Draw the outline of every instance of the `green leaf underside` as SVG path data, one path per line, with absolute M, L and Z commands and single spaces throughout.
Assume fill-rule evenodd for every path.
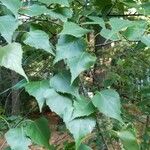
M 19 128 L 15 128 L 11 129 L 5 134 L 5 139 L 6 137 L 7 142 L 10 146 L 12 150 L 27 150 L 30 148 L 27 146 L 31 145 L 31 143 L 30 139 L 26 137 L 25 131 L 23 127 Z
M 78 96 L 79 95 L 78 91 L 78 87 L 76 83 L 75 83 L 71 85 L 71 76 L 69 72 L 64 72 L 57 74 L 53 77 L 50 79 L 50 86 L 56 90 L 58 92 L 71 94 L 75 96 Z
M 41 81 L 29 82 L 25 87 L 26 91 L 31 95 L 35 97 L 38 103 L 40 110 L 41 111 L 45 101 L 45 92 L 50 88 L 49 86 L 49 82 L 46 80 Z
M 3 47 L 0 47 L 0 66 L 2 66 L 6 68 L 10 69 L 18 73 L 23 76 L 28 80 L 28 79 L 22 67 L 22 49 L 20 44 L 18 43 L 13 43 L 9 44 Z
M 125 149 L 126 150 L 140 150 L 139 146 L 137 142 L 137 139 L 134 133 L 133 132 L 133 131 L 128 130 L 125 130 L 118 132 L 118 136 L 120 139 Z
M 83 52 L 80 56 L 71 58 L 67 60 L 67 63 L 70 69 L 71 75 L 72 76 L 71 79 L 71 83 L 73 83 L 73 82 L 77 77 L 80 73 L 88 69 L 92 66 L 93 66 L 96 60 L 96 57 L 93 56 L 86 52 Z
M 85 44 L 84 40 L 76 38 L 72 36 L 66 35 L 61 35 L 56 46 L 56 56 L 54 62 L 55 63 L 63 59 L 68 59 L 73 57 L 80 56 L 86 48 L 86 44 Z
M 90 32 L 91 32 L 91 30 L 85 29 L 76 24 L 72 22 L 65 22 L 63 28 L 63 29 L 60 34 L 61 35 L 70 35 L 74 36 L 78 38 L 81 37 L 86 34 Z
M 37 49 L 41 49 L 45 50 L 45 51 L 50 53 L 54 55 L 53 50 L 52 52 L 52 47 L 53 47 L 51 43 L 49 42 L 49 38 L 48 34 L 41 30 L 34 30 L 32 31 L 31 31 L 27 33 L 26 34 L 26 39 L 24 41 L 25 44 L 31 46 L 31 47 L 35 47 Z
M 97 92 L 97 94 L 93 97 L 92 101 L 95 107 L 97 107 L 99 111 L 109 117 L 114 118 L 122 122 L 122 120 L 120 114 L 121 113 L 120 108 L 121 110 L 120 98 L 117 92 L 113 90 L 109 89 L 110 90 L 102 90 L 101 92 Z
M 18 27 L 19 23 L 18 22 L 14 17 L 9 15 L 4 15 L 6 16 L 0 16 L 0 33 L 8 43 L 11 43 L 12 42 L 12 38 L 15 31 Z

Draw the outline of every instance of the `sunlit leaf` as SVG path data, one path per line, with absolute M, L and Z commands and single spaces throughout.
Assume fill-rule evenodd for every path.
M 102 90 L 101 92 L 97 92 L 97 94 L 93 97 L 92 101 L 95 107 L 97 107 L 99 111 L 109 117 L 114 118 L 122 122 L 121 115 L 120 117 L 121 111 L 121 107 L 119 94 L 115 91 L 110 89 L 106 90 Z
M 90 32 L 92 30 L 85 29 L 79 26 L 79 25 L 72 22 L 65 22 L 63 28 L 63 29 L 60 34 L 63 35 L 71 35 L 77 37 L 81 37 L 86 34 Z
M 13 35 L 15 31 L 18 27 L 19 23 L 18 22 L 14 17 L 9 15 L 4 15 L 6 16 L 0 16 L 0 33 L 8 43 L 11 43 L 12 41 Z
M 20 44 L 18 43 L 12 43 L 10 44 L 9 44 L 3 47 L 0 47 L 0 66 L 2 66 L 12 70 L 18 73 L 23 76 L 28 80 L 28 79 L 22 67 L 22 48 Z
M 48 34 L 41 30 L 35 30 L 28 32 L 27 34 L 26 32 L 26 37 L 24 41 L 24 43 L 32 47 L 35 47 L 37 49 L 41 49 L 45 50 L 45 51 L 50 53 L 54 55 L 52 48 L 53 47 L 51 43 L 49 42 L 49 38 Z

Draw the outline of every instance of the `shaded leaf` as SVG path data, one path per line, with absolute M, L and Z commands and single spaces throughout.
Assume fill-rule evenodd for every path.
M 122 122 L 121 115 L 120 117 L 121 109 L 120 111 L 121 107 L 119 94 L 115 91 L 110 89 L 108 90 L 103 90 L 100 92 L 96 92 L 98 93 L 94 96 L 92 101 L 95 107 L 97 107 L 99 111 L 109 117 L 114 118 Z
M 11 43 L 12 42 L 12 38 L 15 31 L 18 27 L 19 24 L 17 20 L 13 17 L 9 15 L 4 15 L 6 16 L 0 16 L 0 33 L 8 43 Z
M 57 8 L 53 10 L 50 10 L 48 13 L 49 16 L 55 19 L 59 19 L 64 22 L 65 22 L 69 19 L 67 18 L 71 18 L 73 13 L 73 11 L 71 9 L 67 8 L 63 7 L 65 8 Z
M 92 66 L 93 66 L 96 60 L 96 57 L 93 56 L 86 52 L 83 52 L 80 56 L 74 57 L 67 60 L 67 63 L 70 69 L 72 78 L 71 79 L 71 83 L 73 83 L 73 82 L 77 77 L 80 73 L 88 69 Z
M 45 101 L 45 92 L 50 88 L 49 85 L 49 81 L 45 80 L 41 81 L 38 81 L 30 82 L 25 86 L 25 90 L 31 95 L 35 97 L 38 103 L 40 110 L 41 112 L 44 103 Z
M 91 32 L 91 30 L 85 29 L 76 24 L 72 22 L 65 22 L 63 28 L 63 29 L 60 34 L 63 35 L 71 35 L 77 37 L 81 37 L 86 34 L 90 32 Z
M 129 130 L 126 130 L 118 132 L 118 136 L 120 139 L 125 149 L 126 150 L 140 150 L 139 145 L 138 145 L 136 137 L 134 133 L 132 132 L 134 131 Z
M 60 37 L 56 46 L 56 56 L 54 61 L 55 63 L 63 59 L 70 58 L 78 56 L 80 56 L 86 48 L 86 46 L 84 40 L 76 38 L 72 36 L 67 35 L 64 35 L 60 36 Z
M 12 150 L 27 150 L 29 149 L 28 146 L 31 145 L 31 142 L 29 138 L 27 138 L 23 127 L 19 128 L 10 129 L 5 135 L 5 139 L 6 137 L 7 142 L 10 146 Z
M 49 42 L 49 38 L 48 34 L 41 30 L 35 30 L 31 31 L 27 33 L 26 33 L 25 37 L 26 35 L 26 40 L 25 38 L 24 43 L 32 47 L 35 47 L 37 49 L 41 49 L 45 50 L 45 51 L 50 53 L 54 55 L 53 50 L 52 52 L 52 47 L 53 47 L 51 43 Z
M 23 76 L 28 80 L 28 79 L 23 69 L 21 63 L 22 65 L 22 49 L 20 44 L 18 43 L 13 43 L 9 44 L 3 47 L 0 47 L 0 66 L 3 66 L 16 72 Z
M 2 4 L 6 6 L 8 10 L 9 9 L 15 16 L 18 16 L 18 10 L 20 9 L 21 5 L 21 1 L 19 0 L 0 0 L 2 3 Z
M 25 132 L 28 137 L 30 137 L 30 138 L 32 141 L 33 142 L 41 146 L 43 146 L 48 149 L 50 149 L 49 138 L 50 140 L 50 132 L 48 124 L 48 122 L 45 118 L 41 118 L 39 119 L 38 119 L 34 121 L 27 121 L 25 125 Z
M 71 86 L 71 76 L 69 72 L 64 72 L 57 74 L 53 77 L 50 79 L 50 86 L 56 90 L 58 92 L 71 94 L 75 96 L 78 96 L 79 92 L 78 94 L 78 88 L 77 84 L 72 84 Z
M 84 144 L 81 144 L 79 148 L 79 150 L 92 150 L 90 147 Z

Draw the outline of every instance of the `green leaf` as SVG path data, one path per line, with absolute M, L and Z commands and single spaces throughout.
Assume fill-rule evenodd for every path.
M 84 40 L 76 38 L 72 36 L 67 35 L 64 35 L 60 36 L 60 37 L 56 46 L 56 56 L 54 62 L 55 63 L 63 59 L 66 59 L 78 56 L 80 56 L 86 48 L 86 44 L 85 44 Z
M 31 95 L 35 97 L 38 103 L 40 110 L 41 112 L 44 103 L 46 99 L 45 100 L 45 96 L 46 90 L 47 92 L 50 88 L 49 85 L 49 81 L 45 80 L 41 81 L 36 81 L 30 82 L 25 86 L 25 90 Z
M 50 86 L 53 88 L 58 92 L 71 94 L 75 96 L 78 96 L 79 95 L 78 91 L 78 87 L 76 83 L 75 85 L 75 83 L 71 85 L 71 76 L 69 72 L 63 72 L 58 74 L 57 74 L 53 77 L 50 79 Z
M 28 79 L 23 69 L 21 63 L 22 65 L 22 49 L 20 44 L 18 43 L 13 43 L 9 44 L 3 47 L 0 47 L 0 66 L 3 66 L 16 72 L 23 76 L 28 80 Z
M 146 29 L 147 23 L 143 21 L 136 21 L 133 26 L 127 28 L 127 29 L 123 34 L 127 39 L 133 41 L 131 40 L 136 41 L 140 40 Z
M 18 10 L 20 9 L 21 5 L 21 1 L 19 0 L 0 0 L 2 3 L 2 4 L 6 6 L 8 10 L 9 9 L 15 16 L 18 16 Z
M 119 94 L 115 91 L 110 89 L 106 90 L 102 90 L 101 92 L 97 92 L 97 94 L 93 97 L 92 101 L 95 107 L 97 107 L 99 111 L 109 117 L 114 118 L 122 122 L 121 115 L 120 117 L 121 109 L 120 111 L 121 107 Z
M 150 1 L 148 2 L 142 3 L 140 9 L 139 8 L 138 12 L 143 14 L 146 15 L 150 15 Z M 141 10 L 141 8 L 142 8 L 142 9 Z
M 59 19 L 64 22 L 65 22 L 69 19 L 67 18 L 71 18 L 73 13 L 73 11 L 71 9 L 67 8 L 55 8 L 57 9 L 50 10 L 48 14 L 49 16 L 55 19 Z
M 5 135 L 6 140 L 7 142 L 10 146 L 12 150 L 27 150 L 29 149 L 28 146 L 31 145 L 31 142 L 29 138 L 27 138 L 23 127 L 22 128 L 18 128 L 10 129 Z
M 108 40 L 110 39 L 111 40 L 115 41 L 120 40 L 120 36 L 121 36 L 119 32 L 126 29 L 128 27 L 132 25 L 132 22 L 128 20 L 117 18 L 111 18 L 109 22 L 108 21 L 109 25 L 110 23 L 111 29 L 107 29 L 106 27 L 103 28 L 100 33 L 101 35 L 102 36 Z
M 12 42 L 12 38 L 15 31 L 18 27 L 19 23 L 18 22 L 14 17 L 9 15 L 4 15 L 6 16 L 0 16 L 0 33 L 8 43 L 11 43 Z
M 48 14 L 49 10 L 50 9 L 48 9 L 44 6 L 36 4 L 32 4 L 34 5 L 29 6 L 24 9 L 20 10 L 20 13 L 23 14 L 30 16 L 30 17 L 39 16 L 43 14 Z
M 81 97 L 81 98 L 76 100 L 75 102 L 74 100 L 74 107 L 73 118 L 81 117 L 85 116 L 89 116 L 91 114 L 95 111 L 95 108 L 90 100 L 85 97 Z
M 46 103 L 50 108 L 51 110 L 57 114 L 62 118 L 63 118 L 64 122 L 69 122 L 67 121 L 71 120 L 72 112 L 73 111 L 72 102 L 69 98 L 59 94 L 53 89 L 49 89 L 47 93 L 45 93 Z
M 67 60 L 67 63 L 70 69 L 72 77 L 71 79 L 71 83 L 73 83 L 73 82 L 77 77 L 80 73 L 88 69 L 92 66 L 93 66 L 96 60 L 96 57 L 93 56 L 86 52 L 83 52 L 80 56 L 74 57 Z
M 71 121 L 66 124 L 67 127 L 73 135 L 76 143 L 76 149 L 78 149 L 83 139 L 86 135 L 91 133 L 95 126 L 95 119 L 93 118 L 87 117 L 89 118 L 85 118 L 81 119 L 83 118 L 79 119 L 76 119 Z
M 79 150 L 92 150 L 90 147 L 84 144 L 81 144 L 79 148 Z
M 45 51 L 50 53 L 54 55 L 53 50 L 52 52 L 52 47 L 53 47 L 51 43 L 49 41 L 49 35 L 43 31 L 41 30 L 34 30 L 32 31 L 31 31 L 27 33 L 26 33 L 25 37 L 26 35 L 26 39 L 24 41 L 25 44 L 31 46 L 31 47 L 35 47 L 37 49 L 41 49 L 45 50 Z
M 136 137 L 134 133 L 132 132 L 134 131 L 128 130 L 122 130 L 124 131 L 117 132 L 118 136 L 120 139 L 125 149 L 126 150 L 140 150 Z
M 50 140 L 50 132 L 48 124 L 48 122 L 45 118 L 41 118 L 39 119 L 38 119 L 34 121 L 26 121 L 25 124 L 26 122 L 25 127 L 25 132 L 28 137 L 30 137 L 30 138 L 32 141 L 33 142 L 41 146 L 43 146 L 48 149 L 50 149 L 49 138 Z
M 87 22 L 83 24 L 97 24 L 101 26 L 103 28 L 105 28 L 105 23 L 103 19 L 103 18 L 92 16 L 88 16 L 89 19 L 93 21 L 94 22 Z
M 47 5 L 56 4 L 58 4 L 69 7 L 69 3 L 68 0 L 40 0 L 38 1 Z
M 72 22 L 65 22 L 63 28 L 63 29 L 60 34 L 61 35 L 70 35 L 74 36 L 78 38 L 79 37 L 81 37 L 86 34 L 90 32 L 91 32 L 91 30 L 85 29 L 76 24 Z
M 143 42 L 146 46 L 150 48 L 150 33 L 149 35 L 145 35 L 141 38 L 141 42 Z

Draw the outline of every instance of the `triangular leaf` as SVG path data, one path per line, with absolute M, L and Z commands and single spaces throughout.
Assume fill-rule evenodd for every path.
M 12 41 L 13 34 L 18 27 L 19 23 L 18 22 L 13 16 L 7 15 L 5 16 L 0 16 L 0 33 L 8 43 L 11 43 Z
M 76 100 L 75 102 L 74 100 L 74 107 L 73 118 L 81 117 L 85 116 L 89 116 L 91 114 L 95 111 L 95 108 L 90 100 L 84 97 L 80 97 L 82 98 Z
M 127 28 L 126 32 L 125 30 L 123 34 L 127 39 L 133 41 L 131 40 L 136 41 L 140 40 L 146 29 L 147 23 L 143 21 L 136 21 L 133 26 Z
M 80 56 L 71 58 L 67 60 L 67 63 L 70 69 L 72 77 L 71 79 L 71 83 L 73 83 L 73 82 L 77 77 L 80 73 L 88 69 L 92 66 L 93 66 L 96 60 L 96 57 L 93 56 L 86 52 L 83 52 Z
M 105 27 L 104 26 L 100 33 L 101 35 L 102 36 L 108 40 L 110 39 L 111 40 L 115 41 L 120 40 L 120 34 L 119 32 L 125 29 L 130 26 L 132 26 L 132 22 L 128 20 L 117 18 L 111 18 L 109 22 L 108 22 L 110 26 L 110 29 L 109 29 Z
M 28 137 L 30 137 L 30 138 L 32 141 L 33 142 L 41 146 L 43 146 L 48 149 L 50 149 L 49 138 L 50 140 L 50 132 L 48 124 L 48 122 L 45 118 L 41 118 L 39 119 L 38 119 L 34 121 L 28 121 L 24 123 L 26 123 L 25 126 L 25 132 Z
M 64 35 L 60 36 L 60 37 L 58 41 L 58 44 L 56 46 L 56 55 L 54 63 L 55 61 L 55 63 L 63 59 L 70 58 L 74 57 L 79 56 L 82 54 L 86 47 L 84 40 L 76 38 L 72 36 L 67 35 Z
M 70 120 L 72 115 L 73 108 L 72 106 L 72 102 L 69 98 L 59 94 L 54 90 L 53 89 L 49 89 L 46 95 L 45 96 L 46 100 L 46 104 L 50 107 L 51 110 L 57 114 L 62 118 L 63 118 L 64 122 L 66 122 L 66 118 Z
M 20 9 L 21 5 L 21 1 L 19 0 L 0 0 L 2 3 L 2 4 L 6 6 L 8 10 L 9 9 L 16 17 L 18 14 L 18 10 Z
M 67 8 L 63 7 L 65 8 L 57 8 L 49 11 L 48 15 L 53 18 L 55 19 L 59 19 L 64 22 L 65 22 L 69 19 L 67 18 L 71 18 L 73 13 L 73 11 L 71 9 Z
M 22 65 L 22 49 L 20 44 L 18 43 L 13 43 L 9 44 L 3 47 L 0 47 L 0 66 L 3 66 L 16 72 L 23 76 L 28 80 L 28 79 L 23 69 L 21 63 Z
M 19 128 L 10 129 L 5 135 L 5 139 L 6 137 L 7 142 L 10 146 L 12 150 L 27 150 L 30 148 L 27 146 L 31 145 L 31 142 L 29 138 L 27 138 L 23 127 Z
M 76 119 L 69 122 L 68 122 L 66 126 L 67 126 L 67 127 L 73 135 L 76 143 L 76 149 L 78 149 L 83 139 L 87 134 L 91 133 L 95 126 L 95 119 L 93 118 L 82 118 L 84 119 L 80 118 L 82 119 Z
M 120 139 L 125 149 L 126 150 L 140 150 L 136 137 L 134 133 L 132 132 L 134 131 L 128 130 L 122 130 L 124 131 L 117 132 L 118 136 Z
M 92 101 L 95 107 L 97 107 L 99 111 L 109 117 L 114 118 L 122 122 L 121 115 L 120 117 L 121 109 L 120 111 L 121 107 L 119 94 L 115 91 L 110 89 L 108 90 L 102 90 L 101 92 L 97 92 L 97 94 L 93 97 Z
M 26 40 L 25 38 L 24 43 L 32 47 L 35 47 L 37 49 L 42 49 L 54 55 L 53 51 L 52 50 L 52 45 L 49 41 L 49 37 L 48 34 L 41 30 L 34 30 L 32 31 L 31 31 L 27 33 L 26 34 Z
M 30 82 L 25 86 L 25 90 L 31 95 L 35 97 L 38 103 L 38 104 L 41 112 L 44 103 L 45 101 L 45 94 L 48 89 L 49 91 L 50 86 L 49 88 L 49 82 L 46 80 L 42 80 L 44 81 L 38 81 Z
M 63 72 L 58 74 L 57 74 L 53 77 L 50 79 L 50 86 L 56 90 L 58 92 L 71 94 L 75 96 L 78 96 L 79 92 L 78 94 L 78 88 L 76 83 L 75 85 L 75 83 L 71 85 L 71 76 L 69 72 Z
M 72 22 L 65 22 L 63 28 L 63 29 L 60 34 L 63 35 L 71 35 L 77 37 L 81 37 L 86 34 L 90 32 L 91 32 L 91 30 L 85 29 L 79 26 L 79 25 Z

